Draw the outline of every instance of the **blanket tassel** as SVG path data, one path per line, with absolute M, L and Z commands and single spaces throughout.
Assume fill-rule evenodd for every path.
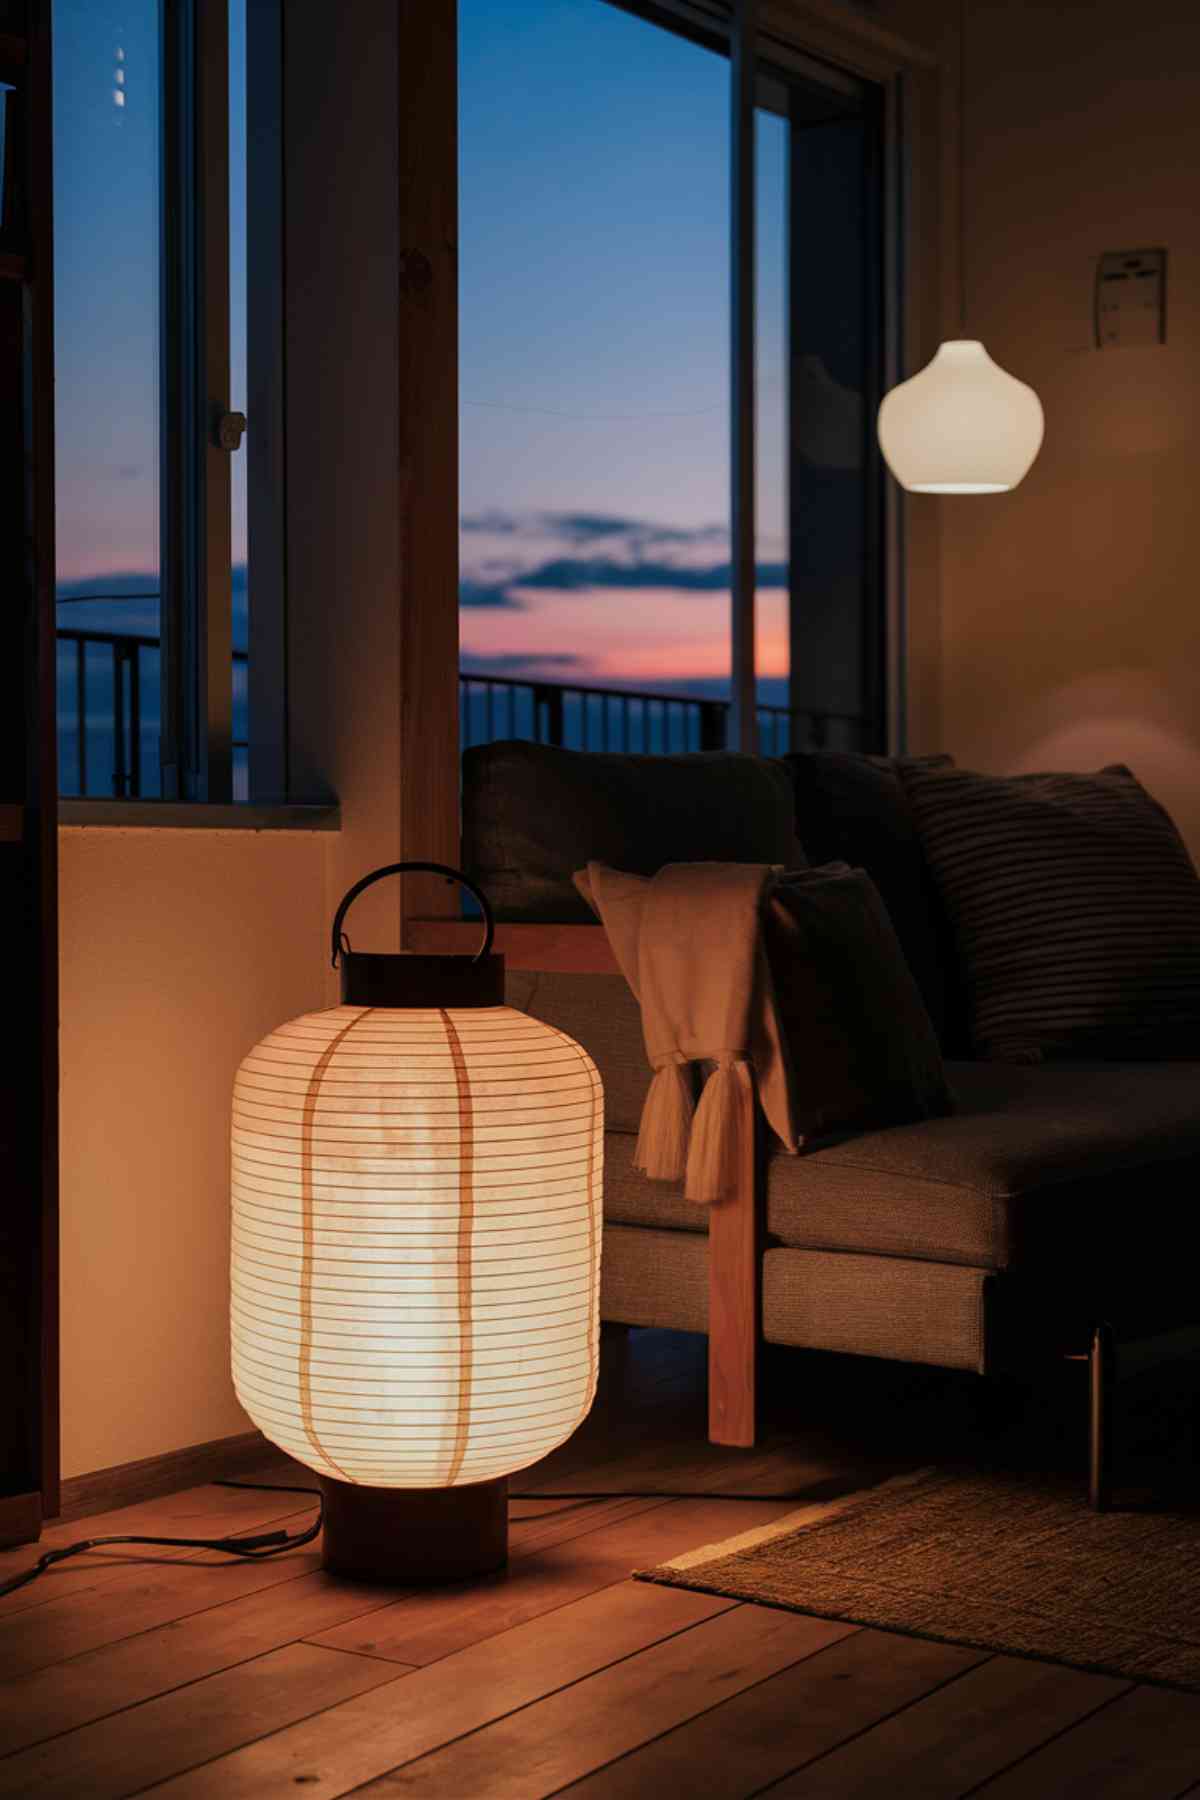
M 749 1066 L 743 1059 L 720 1062 L 707 1081 L 696 1110 L 686 1171 L 685 1198 L 700 1204 L 713 1204 L 736 1193 L 754 1125 L 754 1092 Z
M 683 1065 L 668 1062 L 656 1072 L 646 1096 L 633 1165 L 652 1179 L 678 1181 L 682 1179 L 685 1171 L 693 1113 L 693 1100 Z

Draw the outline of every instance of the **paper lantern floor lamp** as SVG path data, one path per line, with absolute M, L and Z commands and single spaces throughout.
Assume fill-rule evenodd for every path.
M 400 863 L 371 872 L 347 892 L 332 922 L 333 962 L 341 967 L 342 1004 L 283 1024 L 249 1052 L 235 1079 L 232 1132 L 232 1362 L 237 1398 L 267 1438 L 318 1474 L 325 1507 L 324 1563 L 342 1575 L 406 1583 L 460 1578 L 500 1566 L 507 1553 L 507 1478 L 563 1443 L 590 1409 L 597 1376 L 603 1136 L 601 1079 L 586 1052 L 563 1032 L 504 1004 L 504 958 L 492 953 L 493 921 L 485 898 L 458 872 L 433 863 Z M 477 956 L 353 952 L 341 929 L 349 906 L 371 883 L 410 870 L 460 881 L 482 906 L 484 942 Z

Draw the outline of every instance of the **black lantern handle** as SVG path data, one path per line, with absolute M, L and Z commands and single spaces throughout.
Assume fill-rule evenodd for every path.
M 480 903 L 484 923 L 484 942 L 472 961 L 479 962 L 488 956 L 494 940 L 494 920 L 491 908 L 484 894 L 460 871 L 439 863 L 420 861 L 404 861 L 378 868 L 362 878 L 350 888 L 341 901 L 334 916 L 331 932 L 332 966 L 337 968 L 339 955 L 350 948 L 349 941 L 343 936 L 342 925 L 350 906 L 365 889 L 385 877 L 410 873 L 428 873 L 442 876 L 451 882 L 457 882 Z

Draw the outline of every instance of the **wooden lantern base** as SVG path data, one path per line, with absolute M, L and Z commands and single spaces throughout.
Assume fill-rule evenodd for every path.
M 393 1489 L 364 1486 L 318 1476 L 324 1502 L 323 1567 L 333 1574 L 382 1584 L 427 1585 L 462 1580 L 492 1572 L 507 1562 L 507 1478 L 444 1489 Z

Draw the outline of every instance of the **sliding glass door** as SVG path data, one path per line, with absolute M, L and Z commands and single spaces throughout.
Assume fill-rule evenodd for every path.
M 515 0 L 511 6 L 460 0 L 460 263 L 461 625 L 464 743 L 505 736 L 540 736 L 578 748 L 694 749 L 723 740 L 724 701 L 729 691 L 728 69 L 724 57 L 597 0 Z
M 883 748 L 882 478 L 871 431 L 883 366 L 878 91 L 765 41 L 753 52 L 749 223 L 732 208 L 731 32 L 718 7 L 613 4 L 608 0 L 459 0 L 460 228 L 461 713 L 463 745 L 516 736 L 589 749 L 713 749 L 752 737 L 768 755 L 813 744 Z M 734 608 L 753 610 L 748 730 L 735 724 Z M 753 544 L 736 582 L 733 491 L 752 494 Z M 753 350 L 730 330 L 737 281 L 752 310 Z M 732 432 L 739 396 L 753 395 L 752 432 Z

